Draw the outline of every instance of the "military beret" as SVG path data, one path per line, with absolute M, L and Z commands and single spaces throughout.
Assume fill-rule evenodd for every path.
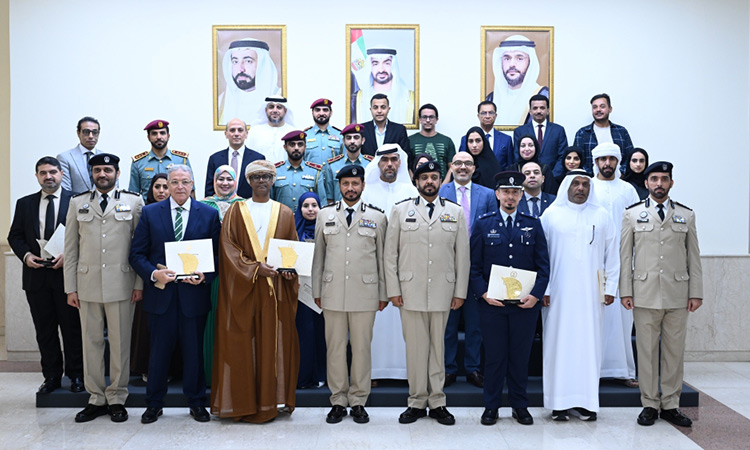
M 364 180 L 364 169 L 362 166 L 354 164 L 350 164 L 345 166 L 340 170 L 336 176 L 336 178 L 340 180 L 340 179 L 348 177 L 357 177 Z
M 673 164 L 669 162 L 663 161 L 658 161 L 651 164 L 644 170 L 643 175 L 647 178 L 650 174 L 655 172 L 662 173 L 668 173 L 671 179 L 672 175 Z
M 312 109 L 318 106 L 325 106 L 330 108 L 332 105 L 332 101 L 328 99 L 324 98 L 320 98 L 320 99 L 315 100 L 310 107 Z
M 119 163 L 120 159 L 115 155 L 107 153 L 101 153 L 95 155 L 91 157 L 88 163 L 91 166 L 107 165 L 111 165 L 117 167 Z
M 302 131 L 298 130 L 295 130 L 288 133 L 284 136 L 283 136 L 281 140 L 285 142 L 302 140 L 304 141 L 306 137 L 306 133 Z
M 350 134 L 355 133 L 362 133 L 363 129 L 362 125 L 355 123 L 354 123 L 347 125 L 341 132 L 342 135 Z
M 525 180 L 525 175 L 519 172 L 515 171 L 506 171 L 498 173 L 494 176 L 495 184 L 495 189 L 499 189 L 503 188 L 506 189 L 510 188 L 521 189 Z
M 423 173 L 436 172 L 440 172 L 441 168 L 440 163 L 433 161 L 427 161 L 419 166 L 414 172 L 414 177 L 417 178 Z
M 159 120 L 157 119 L 147 124 L 144 130 L 149 131 L 153 129 L 161 129 L 167 127 L 169 124 L 169 122 L 165 120 Z

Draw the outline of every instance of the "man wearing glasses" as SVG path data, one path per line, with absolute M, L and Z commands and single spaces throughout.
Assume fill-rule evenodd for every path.
M 75 147 L 58 155 L 57 158 L 60 162 L 62 174 L 62 188 L 71 191 L 73 195 L 92 190 L 94 186 L 93 180 L 88 162 L 93 155 L 102 153 L 102 150 L 96 148 L 100 131 L 100 124 L 95 118 L 87 116 L 79 120 L 77 126 L 77 133 L 80 143 Z
M 509 166 L 515 162 L 515 156 L 512 139 L 507 135 L 493 128 L 497 114 L 497 106 L 491 101 L 484 100 L 480 103 L 477 109 L 480 126 L 484 131 L 490 145 L 501 167 L 505 167 Z M 459 151 L 463 152 L 467 150 L 465 136 L 461 140 Z
M 436 131 L 436 125 L 439 119 L 437 107 L 429 103 L 422 106 L 419 110 L 419 120 L 421 127 L 419 132 L 409 136 L 409 142 L 412 155 L 429 154 L 436 161 L 440 163 L 441 171 L 441 178 L 445 184 L 448 180 L 446 176 L 451 161 L 456 152 L 453 141 L 447 136 Z
M 462 307 L 451 311 L 447 322 L 445 336 L 445 353 L 446 387 L 452 384 L 457 380 L 458 366 L 456 357 L 458 348 L 458 329 L 461 314 L 464 318 L 465 328 L 465 348 L 464 365 L 467 381 L 478 387 L 483 387 L 483 376 L 480 370 L 480 354 L 482 342 L 479 318 L 477 298 L 472 294 L 473 290 L 469 287 L 468 296 Z M 476 168 L 471 153 L 467 152 L 459 152 L 453 156 L 450 171 L 453 175 L 453 181 L 442 186 L 438 195 L 459 204 L 463 209 L 469 235 L 475 220 L 484 214 L 498 211 L 497 201 L 492 190 L 471 181 Z

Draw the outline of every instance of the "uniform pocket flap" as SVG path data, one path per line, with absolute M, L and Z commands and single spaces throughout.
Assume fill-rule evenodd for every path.
M 88 266 L 86 265 L 78 265 L 77 272 L 80 273 L 87 273 L 88 271 Z
M 634 271 L 634 272 L 633 276 L 634 280 L 638 280 L 643 281 L 647 279 L 648 273 L 649 272 L 643 271 Z
M 455 273 L 453 272 L 448 272 L 447 274 L 446 272 L 446 277 L 447 281 L 452 283 L 455 282 L 456 278 L 455 277 Z
M 332 281 L 334 273 L 332 272 L 334 271 L 325 271 L 323 275 L 323 281 L 328 282 Z
M 378 283 L 378 278 L 377 274 L 364 274 L 363 273 L 362 278 L 363 283 L 368 284 L 373 284 Z
M 681 272 L 676 272 L 675 275 L 675 279 L 678 281 L 686 281 L 690 279 L 689 273 L 687 271 L 683 271 Z
M 399 275 L 399 280 L 402 281 L 408 281 L 412 279 L 413 277 L 413 272 L 401 272 Z

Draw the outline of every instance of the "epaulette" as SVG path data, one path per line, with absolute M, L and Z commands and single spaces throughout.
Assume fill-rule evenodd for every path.
M 406 198 L 402 200 L 395 203 L 396 205 L 409 201 L 415 200 L 415 198 Z
M 679 203 L 679 202 L 671 200 L 672 203 L 682 207 L 690 211 L 692 211 L 692 209 L 683 204 Z
M 283 165 L 287 162 L 283 160 L 281 161 L 280 161 L 274 164 L 276 168 L 283 166 Z
M 626 210 L 632 208 L 645 202 L 645 200 L 642 200 L 629 206 L 625 208 Z
M 120 191 L 121 193 L 132 194 L 130 195 L 140 196 L 141 194 L 127 190 L 124 190 L 124 189 Z
M 149 153 L 149 151 L 145 151 L 141 153 L 135 155 L 131 158 L 133 162 L 135 162 L 146 157 Z
M 302 130 L 302 131 L 306 132 L 312 128 L 312 126 L 310 126 L 306 128 Z
M 371 161 L 375 158 L 371 155 L 362 155 L 366 160 Z
M 334 126 L 332 126 L 330 127 L 340 132 L 342 131 L 342 130 Z
M 91 191 L 86 191 L 79 193 L 71 197 L 72 198 L 76 198 L 85 195 L 90 194 Z
M 322 165 L 308 161 L 305 161 L 305 165 L 306 165 L 309 167 L 319 170 L 319 171 L 322 170 Z
M 175 155 L 183 158 L 187 158 L 189 157 L 189 153 L 177 150 L 170 150 L 171 153 Z
M 523 216 L 530 219 L 536 220 L 540 220 L 539 218 L 532 215 L 531 214 L 519 211 L 518 213 L 522 216 Z
M 380 212 L 385 214 L 385 211 L 382 209 L 378 207 L 368 203 L 366 204 L 367 208 L 369 208 L 374 209 Z
M 444 197 L 440 197 L 440 199 L 446 201 L 450 203 L 452 203 L 458 206 L 461 206 L 458 203 L 449 199 Z
M 328 204 L 324 206 L 321 208 L 319 209 L 324 209 L 328 207 L 337 206 L 339 202 L 333 202 L 335 203 Z
M 345 157 L 343 156 L 345 155 L 341 154 L 327 160 L 328 164 L 330 164 L 339 160 Z
M 498 213 L 495 211 L 491 211 L 489 212 L 488 212 L 479 216 L 479 219 L 482 219 L 488 217 L 494 216 Z

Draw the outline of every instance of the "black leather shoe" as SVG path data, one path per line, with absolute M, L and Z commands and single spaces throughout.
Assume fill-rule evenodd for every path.
M 568 421 L 569 419 L 569 414 L 568 410 L 553 410 L 551 416 L 552 420 L 557 421 Z
M 201 422 L 210 422 L 210 415 L 204 407 L 190 407 L 190 414 L 196 421 Z
M 399 416 L 399 423 L 405 424 L 412 423 L 419 419 L 427 416 L 427 412 L 426 409 L 422 409 L 409 407 Z
M 113 422 L 125 422 L 128 418 L 128 414 L 126 408 L 121 404 L 114 404 L 109 406 L 109 413 Z
M 334 405 L 328 414 L 326 418 L 326 422 L 332 424 L 341 422 L 343 418 L 347 415 L 347 411 L 345 407 L 340 405 Z
M 650 426 L 654 424 L 658 416 L 658 412 L 655 408 L 649 407 L 644 407 L 637 419 L 637 424 L 645 426 Z
M 368 423 L 369 421 L 369 416 L 365 409 L 362 405 L 357 405 L 352 407 L 351 412 L 354 422 L 361 424 Z
M 534 422 L 533 418 L 529 412 L 527 408 L 512 408 L 512 417 L 517 420 L 518 423 L 524 425 L 532 425 Z
M 447 425 L 455 425 L 455 419 L 453 415 L 448 411 L 446 407 L 439 407 L 437 408 L 430 408 L 429 417 L 436 419 L 440 424 Z
M 148 407 L 141 417 L 141 423 L 146 424 L 152 423 L 158 420 L 158 417 L 163 414 L 162 408 Z
M 586 421 L 596 421 L 597 419 L 597 413 L 586 409 L 581 407 L 575 407 L 577 408 L 573 408 L 573 409 L 578 415 L 581 420 Z
M 109 412 L 109 408 L 105 405 L 98 406 L 92 404 L 88 404 L 84 409 L 76 414 L 75 418 L 75 422 L 81 423 L 90 421 L 100 416 L 107 415 Z
M 481 417 L 480 423 L 483 425 L 492 425 L 496 424 L 498 417 L 498 409 L 485 408 L 484 412 Z
M 79 393 L 84 391 L 84 385 L 83 380 L 79 377 L 73 377 L 71 378 L 70 379 L 71 383 L 69 389 L 71 392 L 75 393 Z
M 457 375 L 455 374 L 447 374 L 446 372 L 445 378 L 444 387 L 447 387 L 455 383 L 457 379 Z
M 467 381 L 473 385 L 480 388 L 483 388 L 483 375 L 478 371 L 474 371 L 466 376 Z
M 674 407 L 674 409 L 665 410 L 661 410 L 659 417 L 677 426 L 686 427 L 692 427 L 692 420 L 686 416 L 678 409 Z
M 46 378 L 40 386 L 37 392 L 40 394 L 48 394 L 61 387 L 61 382 L 60 378 Z

